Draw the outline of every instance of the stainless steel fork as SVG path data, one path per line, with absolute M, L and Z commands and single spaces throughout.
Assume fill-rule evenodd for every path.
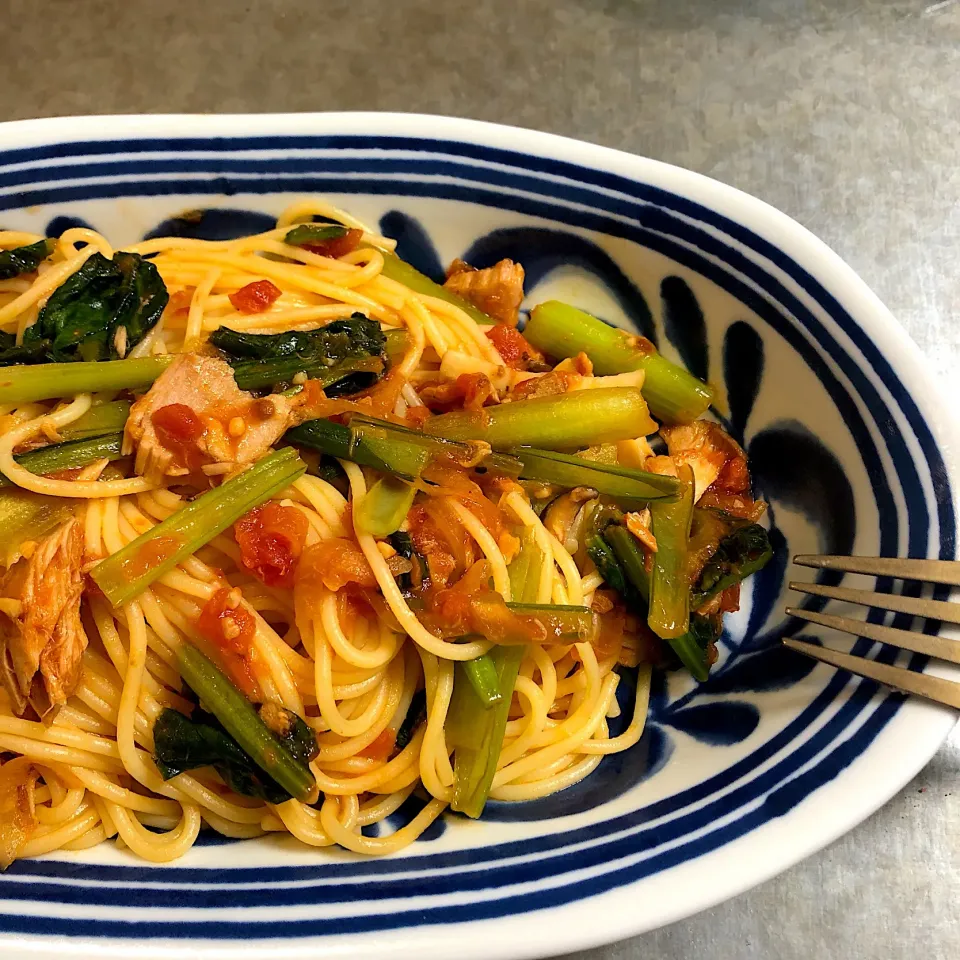
M 909 693 L 960 709 L 960 683 L 914 672 L 790 638 L 783 638 L 784 645 L 817 660 Z M 798 555 L 793 560 L 798 565 L 822 569 L 960 586 L 960 561 L 952 561 L 812 555 Z M 820 625 L 960 665 L 960 641 L 861 621 L 851 618 L 787 607 L 786 614 Z M 809 594 L 960 625 L 960 603 L 874 592 L 866 590 L 790 581 L 789 589 Z

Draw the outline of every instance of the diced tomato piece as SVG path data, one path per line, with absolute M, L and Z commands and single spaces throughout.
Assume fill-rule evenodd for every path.
M 389 728 L 385 728 L 368 746 L 359 751 L 359 755 L 377 761 L 384 761 L 388 759 L 394 751 L 396 742 L 394 731 Z
M 532 363 L 543 363 L 543 354 L 533 347 L 515 327 L 506 323 L 498 323 L 486 331 L 486 335 L 494 345 L 507 366 L 519 370 L 527 370 Z
M 429 612 L 421 614 L 421 618 L 433 628 L 442 631 L 448 635 L 464 635 L 470 631 L 472 616 L 472 602 L 479 594 L 489 592 L 489 561 L 481 560 L 474 563 L 459 580 L 451 586 L 442 585 L 438 587 L 435 580 L 431 590 L 424 596 Z
M 523 381 L 510 391 L 510 396 L 512 400 L 530 399 L 547 396 L 554 396 L 566 393 L 577 383 L 578 374 L 566 371 L 552 371 L 539 377 L 533 377 Z
M 761 500 L 755 501 L 749 496 L 745 494 L 736 494 L 718 490 L 714 484 L 704 492 L 697 504 L 702 508 L 721 510 L 741 519 L 757 522 L 766 510 L 766 503 Z
M 712 487 L 715 491 L 733 494 L 743 494 L 749 492 L 750 480 L 746 459 L 742 456 L 734 456 L 726 461 Z
M 417 427 L 422 427 L 425 422 L 433 415 L 427 406 L 411 406 L 407 408 L 405 418 L 408 422 Z
M 231 588 L 224 587 L 217 590 L 204 605 L 197 624 L 199 630 L 207 640 L 216 646 L 218 650 L 241 654 L 249 653 L 255 632 L 255 622 L 251 613 L 238 602 L 231 606 L 234 592 Z
M 283 291 L 276 284 L 266 280 L 255 280 L 230 295 L 230 302 L 242 313 L 262 313 L 270 308 Z
M 738 611 L 740 606 L 740 594 L 741 584 L 736 584 L 727 588 L 721 593 L 720 598 L 719 613 L 725 613 Z
M 175 290 L 170 294 L 170 298 L 163 313 L 163 321 L 167 328 L 171 330 L 183 329 L 190 313 L 190 305 L 193 301 L 193 296 L 196 291 L 196 287 L 188 287 L 184 290 Z
M 364 555 L 357 544 L 345 538 L 333 538 L 313 544 L 305 550 L 297 572 L 297 583 L 321 583 L 330 591 L 338 591 L 349 583 L 355 583 L 362 587 L 375 588 L 377 581 Z
M 234 531 L 241 553 L 241 564 L 268 586 L 289 587 L 293 585 L 296 566 L 305 545 L 309 524 L 303 513 L 294 507 L 270 502 L 251 511 L 235 523 Z
M 195 288 L 191 287 L 173 292 L 170 296 L 166 309 L 167 314 L 172 315 L 178 315 L 188 313 L 195 292 Z
M 303 244 L 303 248 L 315 254 L 326 257 L 339 258 L 355 250 L 359 246 L 362 235 L 362 230 L 352 228 L 347 230 L 344 235 L 319 242 Z
M 160 444 L 172 453 L 177 464 L 195 471 L 205 462 L 205 458 L 198 444 L 205 434 L 206 427 L 202 419 L 187 404 L 176 403 L 162 406 L 152 414 L 151 420 Z
M 229 295 L 229 300 L 238 311 L 245 314 L 255 314 L 264 312 L 281 296 L 282 292 L 275 284 L 268 280 L 258 280 L 250 283 Z
M 198 440 L 204 434 L 204 425 L 202 421 L 189 406 L 179 403 L 175 403 L 161 407 L 153 413 L 151 418 L 158 436 L 165 445 L 167 440 L 175 444 Z
M 253 669 L 256 657 L 253 641 L 255 634 L 255 621 L 253 615 L 238 602 L 233 603 L 237 598 L 233 589 L 221 587 L 204 605 L 197 623 L 198 630 L 214 648 L 223 667 L 232 681 L 251 700 L 257 699 L 259 692 Z
M 419 395 L 424 404 L 433 412 L 446 412 L 454 409 L 479 410 L 489 402 L 496 402 L 497 394 L 489 378 L 483 373 L 466 373 L 460 375 L 455 379 L 450 379 L 424 387 Z
M 270 281 L 265 279 L 249 283 L 229 296 L 229 300 L 237 310 L 245 314 L 253 314 L 265 312 L 281 295 L 283 291 Z

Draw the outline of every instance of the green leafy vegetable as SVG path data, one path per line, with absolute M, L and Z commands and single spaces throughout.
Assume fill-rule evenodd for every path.
M 312 331 L 291 331 L 274 334 L 252 334 L 221 327 L 211 334 L 209 342 L 222 351 L 233 368 L 238 386 L 242 389 L 258 389 L 291 382 L 298 373 L 304 373 L 310 378 L 322 380 L 329 396 L 362 390 L 376 381 L 386 368 L 386 337 L 377 323 L 357 313 L 351 318 L 335 321 Z
M 346 236 L 348 228 L 339 224 L 313 223 L 304 223 L 296 226 L 285 235 L 284 242 L 289 245 L 296 246 L 302 246 L 321 243 Z
M 187 771 L 211 765 L 235 793 L 277 804 L 290 799 L 290 794 L 262 772 L 212 715 L 198 709 L 190 719 L 172 708 L 164 708 L 154 724 L 155 762 L 165 781 Z
M 37 364 L 46 361 L 49 355 L 46 343 L 38 342 L 25 342 L 18 345 L 14 334 L 4 331 L 0 331 L 0 366 L 6 366 L 14 364 Z
M 739 527 L 721 541 L 716 551 L 704 566 L 691 597 L 691 608 L 697 609 L 714 595 L 741 582 L 764 567 L 772 555 L 772 548 L 766 531 L 760 525 L 751 523 Z
M 276 804 L 290 800 L 291 794 L 262 771 L 224 728 L 214 715 L 197 708 L 190 718 L 170 708 L 165 708 L 154 723 L 155 762 L 165 781 L 191 769 L 212 766 L 235 792 Z M 292 716 L 283 734 L 271 728 L 271 732 L 300 763 L 308 763 L 316 757 L 319 749 L 315 735 L 302 719 L 288 711 L 284 711 Z M 265 710 L 277 705 L 266 704 L 261 707 L 261 719 Z
M 50 296 L 34 324 L 24 334 L 24 347 L 43 352 L 29 362 L 97 361 L 121 358 L 141 340 L 158 321 L 168 301 L 168 293 L 159 272 L 151 262 L 134 253 L 118 252 L 109 260 L 96 252 Z
M 419 726 L 426 721 L 426 693 L 422 688 L 415 691 L 406 715 L 396 735 L 395 744 L 397 751 L 405 749 L 409 744 Z
M 179 670 L 185 681 L 198 697 L 206 710 L 213 714 L 244 754 L 289 795 L 307 803 L 315 802 L 317 795 L 316 782 L 307 764 L 293 752 L 299 748 L 274 735 L 250 703 L 209 659 L 190 643 L 183 642 L 177 650 L 177 659 Z
M 300 446 L 299 453 L 306 466 L 308 475 L 317 477 L 329 483 L 345 497 L 349 496 L 349 481 L 343 468 L 336 458 L 320 453 L 316 450 Z
M 689 635 L 705 655 L 709 647 L 718 641 L 722 632 L 722 615 L 719 614 L 709 617 L 691 613 Z
M 35 271 L 43 260 L 52 254 L 56 242 L 52 239 L 44 239 L 33 244 L 21 246 L 16 248 L 0 251 L 0 280 L 7 280 L 12 279 L 22 274 Z

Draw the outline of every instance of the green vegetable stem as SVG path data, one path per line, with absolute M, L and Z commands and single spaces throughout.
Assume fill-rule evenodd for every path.
M 474 818 L 479 817 L 487 801 L 499 758 L 516 680 L 526 646 L 496 646 L 487 656 L 495 670 L 499 701 L 490 705 L 478 691 L 464 664 L 456 664 L 454 690 L 446 726 L 448 740 L 454 747 L 454 794 L 451 805 L 453 809 Z M 547 562 L 529 527 L 521 536 L 521 549 L 509 566 L 512 596 L 520 603 L 536 601 L 542 564 Z
M 645 555 L 640 543 L 627 529 L 619 512 L 610 508 L 596 507 L 590 520 L 591 529 L 586 538 L 587 552 L 596 565 L 605 582 L 622 596 L 627 606 L 634 614 L 645 619 L 649 616 L 651 597 L 651 576 L 647 572 Z M 702 618 L 692 617 L 687 632 L 666 639 L 682 663 L 698 681 L 705 681 L 708 675 Z M 683 588 L 689 597 L 689 591 L 684 582 Z M 681 605 L 684 599 L 680 598 L 675 601 Z M 658 538 L 658 553 L 661 548 Z
M 657 541 L 657 550 L 654 554 L 650 588 L 648 624 L 656 635 L 668 640 L 680 637 L 689 630 L 690 586 L 687 576 L 687 549 L 692 517 L 694 485 L 693 474 L 689 465 L 683 464 L 679 471 L 684 490 L 676 503 L 659 503 L 651 505 L 652 531 Z
M 657 425 L 652 422 L 640 391 L 629 387 L 608 387 L 577 391 L 557 396 L 540 397 L 500 404 L 477 412 L 455 411 L 431 418 L 423 425 L 426 433 L 455 440 L 483 440 L 499 451 L 529 445 L 552 450 L 572 449 L 634 438 L 654 432 Z
M 95 461 L 105 458 L 112 461 L 121 457 L 122 434 L 109 434 L 103 436 L 84 439 L 72 440 L 44 447 L 19 455 L 14 458 L 24 468 L 35 474 L 42 475 L 86 466 Z M 4 475 L 0 473 L 0 488 L 13 486 L 12 482 Z
M 679 495 L 680 485 L 676 479 L 628 467 L 591 461 L 578 456 L 542 450 L 532 447 L 516 447 L 509 452 L 523 464 L 520 475 L 521 479 L 535 480 L 567 488 L 588 487 L 615 499 L 626 509 L 639 509 L 652 500 L 674 499 Z
M 316 450 L 329 456 L 347 460 L 408 480 L 416 479 L 431 460 L 448 461 L 461 464 L 476 463 L 478 452 L 475 445 L 443 439 L 387 421 L 354 415 L 347 426 L 322 419 L 308 421 L 288 431 L 284 438 L 294 445 Z M 515 458 L 498 454 L 487 454 L 479 464 L 485 470 L 516 477 L 521 472 L 521 463 Z
M 22 403 L 56 398 L 73 394 L 102 391 L 141 390 L 148 388 L 173 361 L 174 356 L 161 356 L 98 362 L 47 363 L 30 366 L 11 366 L 0 369 L 0 403 Z
M 411 509 L 416 492 L 416 487 L 404 480 L 391 476 L 385 476 L 378 479 L 355 506 L 353 512 L 353 520 L 357 532 L 384 538 L 397 531 Z
M 59 429 L 59 433 L 66 440 L 71 440 L 87 438 L 122 432 L 129 414 L 130 404 L 125 401 L 111 401 L 94 405 L 83 415 L 71 423 Z
M 490 655 L 483 655 L 473 660 L 462 663 L 462 672 L 470 684 L 476 696 L 485 708 L 489 708 L 502 701 L 502 697 L 499 686 L 499 673 L 493 659 Z
M 353 428 L 324 419 L 310 420 L 286 432 L 285 438 L 289 443 L 317 451 L 339 459 L 343 459 L 409 480 L 417 478 L 431 458 L 430 449 L 415 437 L 408 437 L 390 426 L 359 425 Z
M 469 302 L 432 280 L 392 253 L 381 251 L 384 260 L 383 275 L 390 279 L 400 283 L 417 293 L 443 300 L 458 307 L 479 324 L 486 326 L 494 325 L 496 321 Z
M 687 423 L 699 418 L 708 408 L 713 399 L 712 389 L 694 377 L 689 372 L 665 359 L 650 342 L 612 326 L 580 310 L 558 301 L 547 301 L 534 308 L 524 329 L 524 335 L 531 344 L 549 355 L 559 358 L 573 357 L 582 352 L 589 356 L 596 374 L 607 375 L 643 369 L 646 374 L 642 391 L 654 416 L 671 423 Z

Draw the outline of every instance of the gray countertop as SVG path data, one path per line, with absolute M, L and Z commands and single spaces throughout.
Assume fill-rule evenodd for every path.
M 919 0 L 445 0 L 328 0 L 324 2 L 181 0 L 115 2 L 8 0 L 0 42 L 0 119 L 92 113 L 394 110 L 449 114 L 516 124 L 581 138 L 689 167 L 751 192 L 795 217 L 839 252 L 879 294 L 925 351 L 932 367 L 960 400 L 960 166 L 960 2 Z M 960 942 L 960 803 L 956 795 L 960 742 L 956 732 L 922 774 L 874 817 L 829 848 L 760 887 L 699 916 L 617 945 L 573 955 L 566 960 L 773 958 L 795 960 L 845 958 L 953 957 Z

